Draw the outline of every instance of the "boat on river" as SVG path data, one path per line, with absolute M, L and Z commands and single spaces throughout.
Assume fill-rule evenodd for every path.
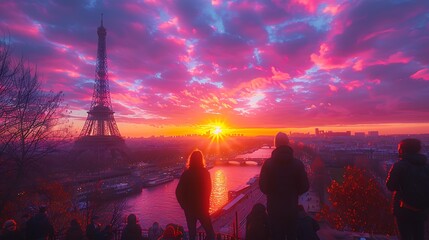
M 151 177 L 143 181 L 142 184 L 143 187 L 153 187 L 169 182 L 173 181 L 176 178 L 172 175 L 167 173 L 164 173 L 157 176 Z
M 140 193 L 142 189 L 141 185 L 138 184 L 133 181 L 119 181 L 117 182 L 110 182 L 94 183 L 82 185 L 78 186 L 75 191 L 75 196 L 74 198 L 76 202 L 103 201 L 118 198 Z

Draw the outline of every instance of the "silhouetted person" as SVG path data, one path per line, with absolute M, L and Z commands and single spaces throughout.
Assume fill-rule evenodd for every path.
M 71 220 L 70 225 L 66 233 L 65 240 L 81 240 L 85 239 L 85 237 L 82 229 L 80 225 L 76 219 L 72 219 L 74 220 Z
M 320 240 L 316 232 L 320 229 L 320 225 L 319 224 L 316 220 L 306 213 L 303 206 L 299 204 L 298 209 L 298 213 L 297 234 L 297 239 L 302 240 Z
M 424 240 L 424 222 L 427 216 L 425 215 L 424 208 L 427 208 L 429 203 L 428 198 L 428 192 L 423 190 L 429 187 L 429 167 L 427 163 L 427 157 L 419 153 L 421 149 L 421 140 L 408 138 L 401 141 L 398 146 L 399 161 L 394 164 L 390 170 L 389 174 L 386 181 L 386 185 L 389 190 L 394 192 L 393 197 L 393 211 L 401 240 Z
M 187 239 L 187 236 L 185 236 L 185 232 L 183 226 L 182 226 L 174 223 L 170 223 L 166 225 L 166 229 L 168 228 L 172 228 L 174 229 L 174 233 L 175 237 L 176 238 L 180 240 L 185 239 Z
M 12 219 L 5 221 L 2 228 L 0 232 L 0 240 L 23 240 L 24 238 L 22 234 L 18 231 L 16 222 Z
M 114 239 L 114 235 L 113 228 L 111 224 L 107 224 L 103 230 L 101 232 L 100 237 L 101 235 L 101 240 L 112 240 Z
M 95 221 L 99 218 L 96 216 L 92 216 L 90 222 L 87 226 L 86 229 L 86 236 L 88 239 L 89 240 L 97 240 L 97 239 L 100 235 L 101 229 L 99 228 L 101 228 L 100 224 Z
M 27 234 L 26 232 L 27 239 L 41 240 L 42 239 L 53 239 L 54 237 L 54 229 L 47 215 L 47 212 L 46 207 L 40 207 L 38 213 L 34 216 L 27 222 Z
M 163 234 L 163 230 L 160 226 L 158 222 L 154 222 L 150 228 L 149 228 L 148 232 L 148 236 L 149 240 L 156 240 Z
M 267 196 L 267 209 L 269 218 L 271 234 L 273 240 L 281 239 L 296 240 L 296 230 L 298 210 L 298 196 L 309 190 L 309 184 L 304 165 L 300 160 L 294 158 L 292 149 L 289 145 L 289 139 L 285 133 L 279 132 L 276 136 L 274 142 L 276 148 L 272 153 L 271 157 L 265 161 L 262 167 L 260 175 L 259 183 L 261 191 Z
M 162 236 L 158 236 L 160 237 L 156 239 L 158 240 L 172 240 L 176 239 L 176 235 L 174 227 L 170 226 L 167 226 L 165 230 L 161 235 Z
M 194 240 L 196 237 L 196 226 L 197 220 L 199 220 L 207 235 L 207 239 L 214 240 L 215 235 L 209 212 L 211 188 L 212 188 L 211 180 L 209 171 L 205 167 L 205 163 L 202 151 L 196 150 L 191 153 L 188 159 L 187 169 L 183 173 L 180 178 L 176 191 L 176 197 L 181 207 L 184 211 L 188 227 L 190 240 Z
M 248 240 L 262 240 L 269 239 L 269 233 L 268 216 L 266 212 L 266 209 L 264 205 L 260 203 L 256 203 L 253 207 L 251 211 L 247 217 L 246 218 L 246 235 L 245 239 Z
M 142 231 L 141 227 L 137 222 L 137 220 L 136 215 L 133 214 L 129 214 L 127 218 L 127 224 L 123 230 L 122 233 L 121 240 L 141 240 L 142 238 Z
M 174 227 L 175 226 L 169 225 L 167 225 L 165 230 L 159 238 L 156 239 L 159 240 L 180 240 L 181 238 Z

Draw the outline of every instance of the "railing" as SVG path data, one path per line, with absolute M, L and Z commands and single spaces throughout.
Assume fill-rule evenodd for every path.
M 239 238 L 237 238 L 231 235 L 218 233 L 216 236 L 216 240 L 239 240 Z M 197 240 L 204 240 L 206 236 L 205 232 L 199 232 L 197 235 Z
M 218 233 L 217 235 L 216 233 L 216 240 L 241 240 L 237 237 L 235 237 L 231 235 L 227 234 Z M 122 229 L 118 229 L 118 230 L 113 231 L 113 240 L 120 240 L 121 238 L 122 233 Z M 197 240 L 204 240 L 206 236 L 205 232 L 198 232 L 197 235 Z M 143 239 L 148 239 L 148 231 L 147 229 L 143 229 L 142 232 Z M 54 240 L 63 240 L 65 239 L 65 235 L 63 234 L 62 234 L 55 236 Z M 189 239 L 188 238 L 188 234 L 186 233 L 185 233 L 185 236 L 180 239 L 185 240 Z

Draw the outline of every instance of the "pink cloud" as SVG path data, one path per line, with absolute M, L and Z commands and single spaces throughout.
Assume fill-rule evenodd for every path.
M 395 120 L 404 122 L 425 121 L 428 117 L 429 54 L 426 45 L 429 34 L 425 15 L 429 10 L 428 4 L 412 1 L 348 1 L 340 3 L 336 1 L 306 0 L 245 1 L 227 2 L 220 0 L 204 2 L 196 0 L 178 1 L 128 1 L 98 2 L 96 7 L 84 7 L 77 1 L 62 1 L 54 3 L 36 4 L 26 1 L 5 1 L 0 2 L 0 28 L 9 30 L 17 56 L 24 55 L 30 63 L 36 65 L 44 88 L 65 92 L 64 102 L 84 118 L 92 97 L 99 20 L 99 7 L 105 8 L 104 25 L 107 29 L 107 51 L 110 86 L 113 106 L 119 121 L 149 124 L 158 126 L 192 124 L 216 117 L 226 118 L 236 126 L 275 127 L 289 127 L 370 122 L 374 123 Z M 427 81 L 408 81 L 411 79 L 421 79 Z
M 353 69 L 357 71 L 361 71 L 368 67 L 376 65 L 380 65 L 401 64 L 406 64 L 413 60 L 411 56 L 405 56 L 404 52 L 399 51 L 399 52 L 394 53 L 389 56 L 385 59 L 376 59 L 374 55 L 377 53 L 372 52 L 368 52 L 365 54 L 361 54 L 360 59 L 355 62 L 352 67 Z
M 344 86 L 348 91 L 352 91 L 357 88 L 362 87 L 364 85 L 361 81 L 355 80 L 356 81 L 352 81 L 348 83 L 345 85 Z
M 429 69 L 427 68 L 423 69 L 422 69 L 416 72 L 413 75 L 409 76 L 413 79 L 421 79 L 429 81 Z
M 328 13 L 332 15 L 336 15 L 340 10 L 340 5 L 336 4 L 331 4 L 333 5 L 327 5 L 323 10 L 324 13 Z
M 338 91 L 338 87 L 334 86 L 336 85 L 329 84 L 328 87 L 329 85 L 329 89 L 333 92 L 337 92 Z
M 331 69 L 339 69 L 348 67 L 352 64 L 351 62 L 343 61 L 339 61 L 339 59 L 333 56 L 330 56 L 331 46 L 330 46 L 326 43 L 322 43 L 320 46 L 319 50 L 319 54 L 312 53 L 310 57 L 312 61 L 322 69 L 330 70 Z
M 353 69 L 357 71 L 362 71 L 364 67 L 364 64 L 362 59 L 358 60 L 353 66 Z
M 399 63 L 405 64 L 409 63 L 412 59 L 413 58 L 409 56 L 405 56 L 405 54 L 403 52 L 399 51 L 389 56 L 386 62 L 385 62 L 386 64 Z
M 167 20 L 169 21 L 163 22 L 157 27 L 161 30 L 166 31 L 170 29 L 180 30 L 179 22 L 177 17 L 174 17 L 174 18 Z
M 288 80 L 290 79 L 290 75 L 287 73 L 282 72 L 277 70 L 276 68 L 272 67 L 271 70 L 273 74 L 272 79 L 278 81 L 283 81 Z
M 309 12 L 314 12 L 316 11 L 320 1 L 318 0 L 293 0 L 292 2 L 303 5 Z
M 380 37 L 384 34 L 393 33 L 394 35 L 395 30 L 391 28 L 389 29 L 384 29 L 380 31 L 372 32 L 365 36 L 361 36 L 363 37 L 357 42 L 363 42 L 368 41 L 374 38 Z
M 221 0 L 212 0 L 211 3 L 213 6 L 217 6 L 221 5 L 223 1 Z

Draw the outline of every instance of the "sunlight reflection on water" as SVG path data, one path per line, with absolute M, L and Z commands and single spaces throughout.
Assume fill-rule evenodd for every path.
M 212 213 L 216 211 L 226 204 L 228 201 L 228 190 L 226 185 L 227 179 L 223 170 L 219 169 L 214 172 L 214 173 L 212 177 L 212 191 L 210 199 L 210 213 Z
M 173 181 L 157 187 L 144 189 L 140 195 L 129 197 L 127 200 L 127 208 L 124 213 L 123 219 L 125 220 L 128 214 L 133 213 L 137 215 L 139 222 L 143 228 L 149 228 L 154 221 L 158 221 L 164 228 L 169 223 L 177 223 L 187 228 L 183 211 L 177 202 L 175 195 L 175 190 L 178 183 L 178 178 Z M 235 190 L 240 186 L 244 186 L 249 179 L 260 172 L 260 166 L 216 166 L 210 170 L 212 182 L 212 191 L 210 212 L 213 212 L 223 206 L 228 200 L 228 191 Z

